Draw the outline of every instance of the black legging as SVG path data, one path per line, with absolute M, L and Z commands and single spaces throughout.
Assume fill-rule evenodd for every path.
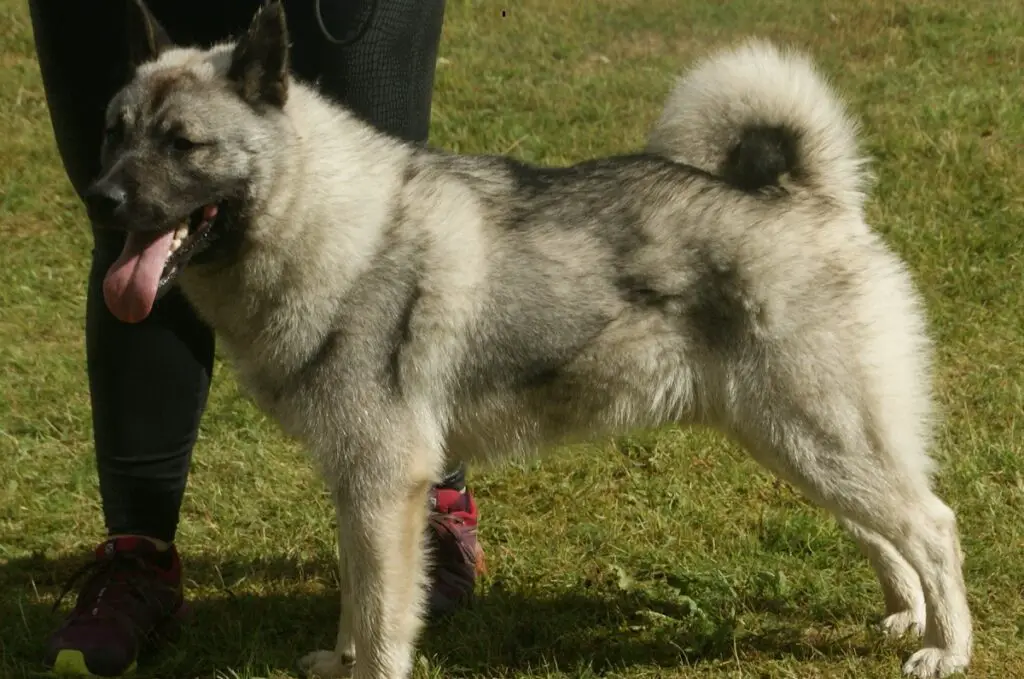
M 143 323 L 122 324 L 106 309 L 102 292 L 103 277 L 122 249 L 123 236 L 96 228 L 89 276 L 86 316 L 87 361 L 98 472 L 107 530 L 111 534 L 139 534 L 171 542 L 174 538 L 197 431 L 207 399 L 214 358 L 214 336 L 176 289 L 167 294 Z M 427 140 L 436 56 L 445 0 L 321 0 L 322 25 L 338 44 L 326 38 L 317 19 L 315 0 L 284 0 L 292 45 L 292 66 L 297 75 L 346 104 L 371 123 L 411 141 Z M 30 11 L 42 77 L 58 149 L 70 181 L 80 196 L 98 171 L 103 114 L 107 102 L 128 76 L 125 31 L 126 0 L 30 0 Z M 207 44 L 244 31 L 261 0 L 148 0 L 149 7 L 175 42 Z M 461 468 L 444 485 L 462 485 Z

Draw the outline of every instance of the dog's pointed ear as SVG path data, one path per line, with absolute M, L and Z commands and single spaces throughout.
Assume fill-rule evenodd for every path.
M 287 98 L 289 61 L 288 33 L 283 5 L 279 0 L 269 0 L 254 16 L 247 32 L 235 46 L 227 78 L 236 86 L 241 97 L 251 104 L 269 104 L 279 108 L 284 106 Z
M 160 53 L 174 45 L 167 33 L 152 14 L 143 0 L 126 0 L 127 17 L 126 30 L 130 63 L 134 67 L 158 57 Z

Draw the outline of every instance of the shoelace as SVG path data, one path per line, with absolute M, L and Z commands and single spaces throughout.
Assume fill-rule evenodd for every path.
M 436 512 L 432 512 L 428 518 L 429 523 L 438 531 L 446 534 L 456 539 L 460 538 L 460 533 L 466 522 L 465 518 L 457 514 Z M 473 530 L 468 528 L 464 530 Z
M 127 552 L 118 552 L 109 557 L 88 562 L 79 568 L 69 577 L 53 605 L 52 612 L 56 612 L 66 596 L 79 581 L 88 576 L 88 580 L 95 580 L 94 586 L 97 592 L 93 607 L 98 607 L 103 594 L 112 582 L 127 588 L 129 594 L 139 599 L 148 606 L 154 603 L 146 588 L 140 586 L 141 574 L 151 567 L 140 555 Z

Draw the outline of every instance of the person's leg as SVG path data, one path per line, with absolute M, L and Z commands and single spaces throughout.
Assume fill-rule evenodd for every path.
M 299 77 L 315 78 L 319 89 L 337 100 L 377 128 L 412 142 L 425 143 L 428 139 L 436 62 L 444 14 L 445 0 L 303 0 L 294 1 L 285 8 L 291 12 L 293 4 L 313 13 L 308 25 L 304 19 L 302 30 L 311 32 L 308 45 L 316 45 L 316 52 L 302 54 L 297 35 L 294 68 Z
M 143 323 L 128 324 L 118 321 L 107 309 L 102 296 L 102 279 L 123 246 L 123 234 L 94 229 L 93 263 L 89 273 L 86 318 L 87 361 L 98 471 L 107 529 L 110 534 L 136 534 L 169 543 L 173 541 L 200 415 L 204 408 L 213 365 L 214 343 L 212 331 L 199 319 L 178 291 L 172 289 Z M 105 104 L 128 75 L 126 41 L 123 32 L 126 2 L 68 3 L 57 0 L 31 0 L 30 7 L 36 46 L 54 133 L 60 156 L 74 189 L 80 196 L 97 172 Z M 259 0 L 242 0 L 213 11 L 197 0 L 150 0 L 149 5 L 178 41 L 207 43 L 244 28 Z
M 169 293 L 142 324 L 122 324 L 105 308 L 101 281 L 123 246 L 122 235 L 94 229 L 94 246 L 89 274 L 86 313 L 86 351 L 98 476 L 108 540 L 97 549 L 96 560 L 80 588 L 75 608 L 49 642 L 44 663 L 61 673 L 118 675 L 132 667 L 139 652 L 138 641 L 170 622 L 183 606 L 180 565 L 173 542 L 197 429 L 206 401 L 214 355 L 213 335 L 176 290 Z M 123 34 L 126 2 L 70 3 L 59 0 L 31 0 L 30 9 L 38 59 L 58 150 L 70 182 L 80 197 L 98 171 L 105 105 L 128 75 L 127 43 Z M 233 25 L 227 16 L 208 16 L 207 4 L 189 0 L 152 0 L 153 11 L 175 29 L 178 40 L 212 40 L 246 25 L 257 1 L 239 3 Z

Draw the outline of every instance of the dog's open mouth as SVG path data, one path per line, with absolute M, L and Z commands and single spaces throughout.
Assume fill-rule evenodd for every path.
M 215 236 L 214 226 L 220 210 L 216 204 L 208 204 L 194 211 L 176 227 L 162 231 L 129 232 L 120 257 L 110 268 L 104 280 L 104 298 L 109 309 L 116 317 L 125 322 L 134 323 L 142 321 L 149 315 L 156 300 L 168 290 L 176 277 L 192 258 L 207 247 Z
M 188 222 L 183 223 L 175 230 L 167 260 L 160 278 L 157 297 L 161 296 L 171 284 L 178 273 L 188 262 L 192 257 L 206 248 L 212 239 L 212 228 L 219 211 L 218 206 L 210 204 L 199 209 L 192 213 Z

